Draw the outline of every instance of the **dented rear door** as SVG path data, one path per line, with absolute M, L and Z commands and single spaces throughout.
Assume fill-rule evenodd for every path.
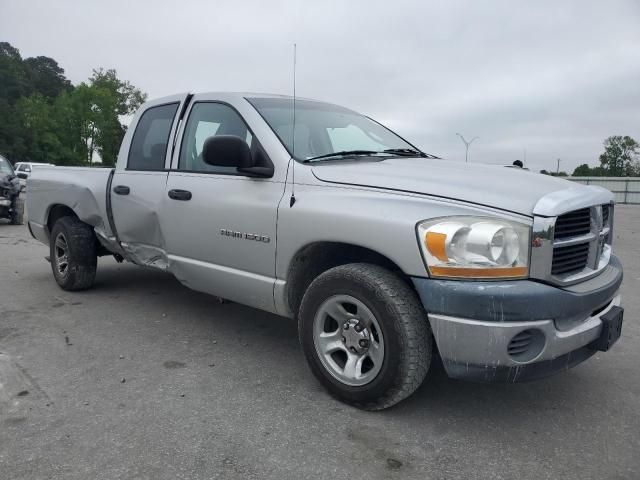
M 133 135 L 123 140 L 128 147 L 121 151 L 117 169 L 114 175 L 110 191 L 114 225 L 118 240 L 129 258 L 136 263 L 165 269 L 167 265 L 166 243 L 159 221 L 159 211 L 163 203 L 173 145 L 173 140 L 181 112 L 188 97 L 186 94 L 168 97 L 145 105 L 145 109 L 138 114 L 132 123 Z

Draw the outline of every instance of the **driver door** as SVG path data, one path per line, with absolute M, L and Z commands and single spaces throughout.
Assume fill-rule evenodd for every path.
M 273 290 L 275 281 L 276 224 L 277 206 L 284 193 L 284 183 L 268 178 L 249 178 L 234 167 L 211 166 L 203 162 L 202 153 L 205 140 L 213 135 L 234 135 L 246 140 L 254 153 L 258 147 L 258 140 L 236 109 L 226 103 L 196 100 L 190 106 L 178 154 L 177 165 L 169 174 L 163 207 L 160 211 L 160 226 L 165 235 L 170 269 L 180 281 L 191 288 L 274 312 Z

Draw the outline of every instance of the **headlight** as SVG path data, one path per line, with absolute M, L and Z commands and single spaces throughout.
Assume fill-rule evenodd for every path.
M 523 278 L 528 276 L 530 229 L 528 225 L 506 220 L 484 217 L 458 216 L 426 221 L 418 225 L 418 235 L 421 249 L 431 276 L 436 277 L 487 279 L 504 278 Z

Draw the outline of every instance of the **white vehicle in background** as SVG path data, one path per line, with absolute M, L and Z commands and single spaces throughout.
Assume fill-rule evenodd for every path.
M 29 178 L 34 167 L 41 166 L 56 166 L 50 163 L 32 162 L 17 162 L 14 166 L 15 171 L 17 176 L 20 180 L 20 184 L 23 190 L 26 186 L 26 180 Z

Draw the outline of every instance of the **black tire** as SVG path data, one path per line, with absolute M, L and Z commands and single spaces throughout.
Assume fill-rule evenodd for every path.
M 420 386 L 429 369 L 433 348 L 432 335 L 425 312 L 415 292 L 397 275 L 379 266 L 368 264 L 349 264 L 330 269 L 322 274 L 311 283 L 303 298 L 298 320 L 299 336 L 307 360 L 313 373 L 328 391 L 340 400 L 365 410 L 381 410 L 392 406 L 409 396 Z M 352 297 L 363 303 L 375 317 L 382 330 L 384 341 L 384 359 L 376 376 L 368 384 L 356 386 L 347 385 L 338 379 L 322 361 L 314 342 L 314 320 L 327 302 L 345 295 Z
M 13 225 L 22 225 L 24 222 L 24 201 L 18 198 L 15 202 L 15 207 L 11 213 L 10 223 Z
M 59 286 L 64 290 L 73 291 L 88 289 L 92 286 L 95 279 L 97 264 L 97 250 L 96 239 L 92 228 L 75 217 L 66 216 L 57 220 L 52 230 L 50 240 L 50 260 L 54 277 Z M 66 266 L 62 267 L 62 260 L 62 240 L 66 246 Z

